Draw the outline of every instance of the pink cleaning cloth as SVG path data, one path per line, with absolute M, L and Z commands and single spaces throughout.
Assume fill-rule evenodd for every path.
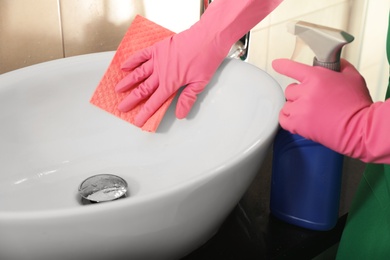
M 115 92 L 115 85 L 129 73 L 121 70 L 121 65 L 126 59 L 137 51 L 150 46 L 157 42 L 162 40 L 174 34 L 175 33 L 141 16 L 137 15 L 133 21 L 121 42 L 109 66 L 91 98 L 90 102 L 100 108 L 128 122 L 133 124 L 135 117 L 145 102 L 142 102 L 129 112 L 122 112 L 117 109 L 118 105 L 128 94 L 128 92 L 120 93 Z M 174 95 L 169 99 L 168 99 L 142 127 L 142 130 L 155 133 L 159 125 L 174 97 Z

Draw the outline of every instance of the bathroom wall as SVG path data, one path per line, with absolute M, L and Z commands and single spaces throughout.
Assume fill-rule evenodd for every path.
M 135 15 L 139 14 L 175 32 L 179 32 L 187 28 L 200 18 L 200 0 L 188 0 L 184 1 L 176 0 L 52 0 L 0 0 L 0 74 L 23 67 L 50 60 L 77 55 L 111 50 L 115 50 Z
M 196 0 L 35 0 L 0 0 L 0 74 L 23 67 L 50 60 L 88 53 L 115 50 L 135 15 L 140 14 L 176 32 L 182 31 L 199 19 L 202 0 Z M 344 57 L 348 58 L 361 72 L 365 77 L 374 101 L 383 99 L 388 77 L 388 66 L 385 56 L 385 38 L 390 0 L 317 0 L 313 1 L 303 0 L 285 0 L 280 7 L 252 30 L 248 62 L 265 70 L 275 77 L 283 88 L 292 80 L 277 74 L 271 69 L 271 61 L 276 58 L 291 57 L 295 47 L 295 37 L 286 32 L 286 22 L 293 20 L 302 20 L 343 29 L 355 35 L 356 39 L 344 49 Z M 353 159 L 346 159 L 344 168 L 343 191 L 343 198 L 341 202 L 341 213 L 346 213 L 365 165 Z M 306 47 L 298 57 L 299 61 L 311 64 L 313 53 Z M 259 176 L 269 178 L 270 160 L 267 160 Z
M 176 32 L 182 31 L 199 19 L 201 5 L 201 0 L 86 0 L 0 0 L 0 74 L 19 68 L 54 59 L 95 52 L 115 50 L 129 25 L 136 14 L 140 14 Z M 388 66 L 385 54 L 385 38 L 390 0 L 318 0 L 314 1 L 300 0 L 285 0 L 271 15 L 256 26 L 252 31 L 251 41 L 248 61 L 270 73 L 285 87 L 291 80 L 276 74 L 270 66 L 272 60 L 281 57 L 291 57 L 295 46 L 295 37 L 286 32 L 286 22 L 293 20 L 303 20 L 343 29 L 353 34 L 357 38 L 344 49 L 344 56 L 356 66 L 366 79 L 372 96 L 374 100 L 383 100 L 388 74 Z M 297 60 L 311 64 L 313 54 L 305 48 Z
M 384 99 L 389 77 L 389 67 L 386 55 L 386 38 L 387 26 L 389 17 L 390 1 L 386 0 L 382 0 L 368 1 L 370 0 L 360 1 L 356 0 L 356 7 L 352 13 L 350 26 L 355 35 L 360 36 L 359 40 L 359 44 L 355 44 L 348 58 L 353 61 L 365 78 L 369 87 L 372 96 L 375 101 Z
M 383 100 L 388 80 L 388 65 L 385 50 L 386 38 L 390 1 L 386 0 L 377 0 L 373 1 L 365 0 L 318 0 L 314 1 L 300 0 L 285 0 L 270 16 L 255 27 L 252 31 L 251 47 L 248 61 L 267 71 L 278 80 L 284 88 L 291 80 L 275 73 L 271 67 L 271 61 L 276 58 L 291 58 L 294 52 L 296 37 L 286 32 L 286 23 L 292 20 L 301 20 L 341 29 L 346 31 L 355 36 L 355 40 L 344 48 L 343 56 L 352 62 L 359 70 L 365 78 L 371 94 L 374 100 Z M 309 64 L 312 64 L 312 58 L 314 54 L 308 48 L 304 48 L 296 60 Z

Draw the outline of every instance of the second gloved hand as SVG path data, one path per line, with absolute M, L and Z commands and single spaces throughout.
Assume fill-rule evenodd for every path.
M 280 59 L 273 62 L 273 68 L 278 72 L 295 79 L 299 82 L 288 85 L 285 91 L 286 102 L 280 113 L 279 120 L 282 127 L 290 132 L 322 144 L 340 153 L 369 162 L 390 163 L 390 145 L 388 138 L 390 131 L 390 122 L 386 119 L 390 113 L 390 101 L 373 103 L 364 79 L 354 67 L 345 60 L 341 60 L 341 72 L 336 72 L 320 67 L 310 66 L 285 59 Z

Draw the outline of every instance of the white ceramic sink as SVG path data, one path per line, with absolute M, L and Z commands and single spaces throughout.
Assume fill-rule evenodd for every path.
M 247 189 L 255 176 L 273 139 L 278 126 L 278 113 L 284 102 L 282 90 L 268 74 L 247 63 L 237 60 L 226 59 L 206 89 L 201 95 L 187 120 L 177 120 L 174 115 L 174 103 L 155 134 L 144 132 L 132 125 L 90 104 L 89 100 L 113 56 L 114 52 L 108 52 L 81 56 L 48 62 L 0 75 L 0 259 L 38 259 L 124 259 L 179 259 L 197 248 L 213 236 Z M 129 183 L 130 196 L 116 201 L 87 205 L 82 205 L 78 193 L 78 186 L 85 178 L 102 173 L 116 174 Z

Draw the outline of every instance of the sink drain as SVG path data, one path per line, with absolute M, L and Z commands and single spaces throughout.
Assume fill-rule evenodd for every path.
M 82 199 L 82 203 L 85 204 L 105 202 L 111 201 L 126 197 L 127 192 L 128 188 L 127 182 L 122 178 L 118 176 L 110 174 L 98 174 L 90 177 L 86 179 L 80 184 L 79 189 L 79 193 Z

